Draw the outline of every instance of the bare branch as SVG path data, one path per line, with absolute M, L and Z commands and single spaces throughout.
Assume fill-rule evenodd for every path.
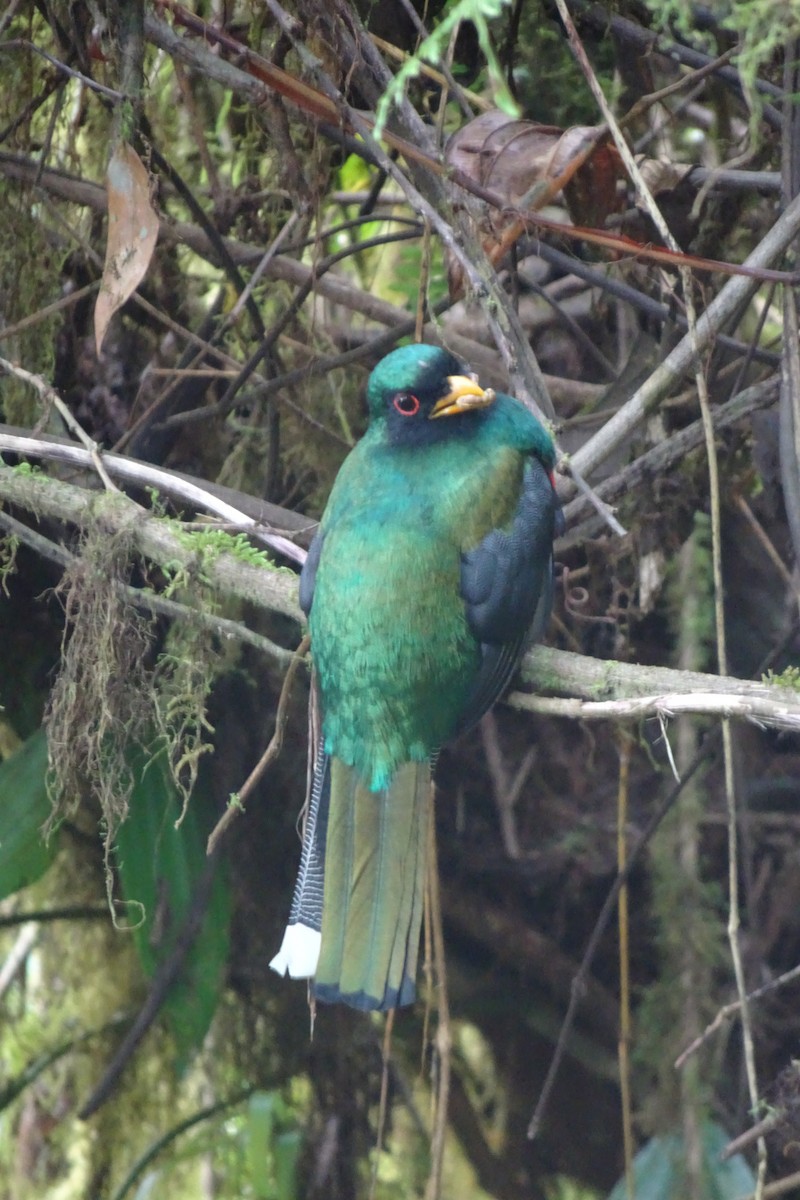
M 756 723 L 785 729 L 800 730 L 800 695 L 795 694 L 793 701 L 774 701 L 767 698 L 714 692 L 691 692 L 669 693 L 626 699 L 602 701 L 586 701 L 574 699 L 549 698 L 513 692 L 506 698 L 506 703 L 513 707 L 543 715 L 595 720 L 636 721 L 652 717 L 668 718 L 682 714 L 747 719 Z
M 109 477 L 101 459 L 98 445 L 85 432 L 53 387 L 41 377 L 3 358 L 0 358 L 0 368 L 34 387 L 46 405 L 56 408 L 68 430 L 80 440 L 89 459 L 95 468 L 107 490 L 118 490 Z
M 585 477 L 595 469 L 640 426 L 648 414 L 693 367 L 696 353 L 705 350 L 731 317 L 752 297 L 760 283 L 746 276 L 735 276 L 727 282 L 697 322 L 696 343 L 688 332 L 625 405 L 584 445 L 572 456 L 576 466 Z M 751 267 L 763 267 L 775 262 L 787 249 L 800 232 L 800 195 L 787 207 L 769 232 L 746 260 L 745 265 Z
M 306 555 L 304 549 L 281 535 L 266 531 L 263 523 L 253 518 L 211 492 L 169 471 L 118 455 L 104 453 L 99 457 L 103 468 L 133 486 L 156 489 L 249 530 L 266 545 L 293 561 L 302 564 Z M 94 454 L 68 444 L 58 444 L 33 437 L 21 436 L 0 432 L 0 451 L 14 452 L 25 456 L 74 463 L 83 467 L 94 461 Z

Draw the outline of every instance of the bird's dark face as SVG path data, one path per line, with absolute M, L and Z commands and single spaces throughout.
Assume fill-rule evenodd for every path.
M 494 402 L 495 394 L 491 389 L 483 389 L 455 357 L 438 347 L 417 344 L 399 348 L 382 359 L 370 376 L 367 393 L 371 419 L 385 421 L 389 439 L 392 444 L 413 446 L 431 443 L 454 434 L 467 433 L 461 422 L 472 424 L 482 411 Z M 461 417 L 455 424 L 444 418 Z

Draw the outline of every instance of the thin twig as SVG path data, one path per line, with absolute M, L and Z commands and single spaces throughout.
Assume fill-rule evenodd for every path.
M 528 748 L 513 777 L 508 773 L 499 740 L 497 718 L 491 709 L 482 719 L 479 726 L 485 758 L 491 781 L 493 794 L 498 813 L 501 835 L 505 851 L 510 859 L 517 860 L 521 859 L 521 850 L 514 813 L 523 787 L 537 758 L 538 748 L 536 743 Z
M 388 1088 L 391 1060 L 391 1045 L 396 1009 L 390 1009 L 386 1015 L 382 1048 L 382 1061 L 381 1082 L 375 1151 L 370 1183 L 369 1200 L 374 1200 L 376 1192 L 381 1151 L 382 1151 L 388 1105 Z
M 252 273 L 245 288 L 240 294 L 230 312 L 226 316 L 218 333 L 218 337 L 227 327 L 235 322 L 250 298 L 255 287 L 266 271 L 270 263 L 288 239 L 295 226 L 305 215 L 305 207 L 301 205 L 300 209 L 292 213 L 277 234 Z
M 701 360 L 701 350 L 690 272 L 681 265 L 680 269 L 702 422 L 705 437 L 711 510 L 712 556 L 717 655 L 719 674 L 728 675 L 722 566 L 722 537 L 719 474 L 713 422 L 706 379 Z M 751 1108 L 755 1110 L 758 1103 L 758 1088 L 752 1032 L 748 1012 L 746 987 L 739 938 L 740 920 L 738 890 L 738 823 L 730 720 L 726 714 L 721 721 L 726 802 L 728 811 L 729 896 L 728 934 L 736 985 L 740 1003 L 745 1065 Z M 680 249 L 648 188 L 590 65 L 564 0 L 556 0 L 570 43 L 593 93 L 609 126 L 614 141 L 639 197 L 667 246 L 676 252 Z M 766 1168 L 766 1147 L 762 1138 L 759 1142 L 759 1165 L 756 1199 L 762 1195 Z
M 493 106 L 491 101 L 459 85 L 453 76 L 450 67 L 445 65 L 443 71 L 436 70 L 423 61 L 420 65 L 423 77 L 431 79 L 443 89 L 443 95 L 446 100 L 448 89 L 459 103 L 463 115 L 468 119 L 472 117 L 472 107 L 482 111 L 489 111 Z M 372 41 L 384 54 L 402 63 L 412 56 L 405 51 L 379 37 L 374 34 L 370 34 Z M 419 37 L 423 39 L 427 36 L 427 32 L 416 10 L 408 0 L 401 0 L 406 13 L 410 19 L 416 26 Z
M 708 76 L 715 73 L 729 62 L 737 51 L 737 47 L 732 47 L 720 56 L 690 71 L 673 82 L 651 93 L 639 97 L 627 112 L 618 120 L 619 128 L 625 128 L 636 120 L 656 104 L 676 94 L 694 86 Z
M 726 1161 L 751 1145 L 761 1137 L 771 1132 L 786 1115 L 785 1110 L 779 1109 L 770 1112 L 768 1116 L 761 1120 L 728 1143 L 720 1155 L 721 1161 Z
M 148 376 L 153 378 L 166 377 L 178 379 L 195 378 L 221 379 L 234 378 L 239 373 L 233 369 L 215 368 L 207 367 L 199 368 L 164 367 L 148 367 Z M 161 402 L 161 396 L 157 402 Z
M 6 953 L 0 969 L 0 1001 L 4 997 L 17 975 L 21 970 L 34 947 L 39 935 L 39 927 L 35 921 L 25 918 L 24 926 L 18 933 L 10 950 Z
M 98 279 L 93 282 L 75 290 L 29 315 L 12 324 L 7 325 L 0 329 L 0 341 L 9 339 L 51 317 L 63 309 L 80 301 L 98 289 L 101 281 Z
M 727 716 L 721 721 L 725 793 L 728 816 L 728 869 L 729 895 L 728 936 L 740 1008 L 745 1067 L 751 1110 L 757 1110 L 759 1097 L 754 1045 L 747 1001 L 747 990 L 739 936 L 740 930 L 738 820 L 731 723 Z M 712 556 L 717 655 L 719 673 L 728 675 L 724 603 L 724 587 L 722 561 L 722 529 L 719 472 L 712 414 L 705 375 L 696 349 L 697 363 L 696 376 L 698 395 L 706 442 L 711 510 Z M 767 1166 L 767 1154 L 764 1139 L 760 1138 L 758 1144 L 758 1170 L 755 1198 L 762 1200 Z M 693 301 L 690 294 L 691 283 L 686 272 L 684 283 L 691 337 L 696 341 L 696 325 Z
M 219 1101 L 194 1113 L 171 1128 L 157 1138 L 135 1162 L 123 1181 L 113 1194 L 112 1200 L 124 1200 L 141 1174 L 169 1145 L 185 1132 L 199 1124 L 238 1106 L 249 1098 L 259 1085 L 254 1084 L 228 1098 Z
M 244 811 L 244 803 L 273 761 L 279 756 L 282 749 L 284 732 L 288 715 L 288 707 L 297 670 L 304 661 L 310 644 L 310 638 L 306 633 L 299 644 L 286 671 L 277 708 L 273 735 L 263 755 L 242 786 L 237 792 L 209 836 L 207 844 L 207 855 L 211 855 L 216 851 L 223 836 L 239 814 Z
M 119 490 L 110 478 L 103 463 L 97 443 L 87 435 L 53 387 L 42 377 L 0 357 L 0 368 L 34 387 L 45 404 L 55 407 L 70 432 L 81 442 L 105 487 L 109 491 L 118 492 Z
M 673 787 L 653 814 L 639 838 L 629 852 L 624 872 L 618 874 L 606 897 L 591 934 L 578 970 L 573 978 L 568 1008 L 562 1023 L 555 1049 L 533 1114 L 527 1130 L 528 1139 L 534 1139 L 537 1135 L 570 1037 L 580 1003 L 585 994 L 587 981 L 598 946 L 616 906 L 621 888 L 628 882 L 633 868 L 655 832 L 680 795 L 682 790 L 702 764 L 710 750 L 714 734 L 708 736 L 695 758 L 685 771 L 683 779 Z
M 588 484 L 575 465 L 574 460 L 566 457 L 561 460 L 559 466 L 574 482 L 580 494 L 587 499 L 600 517 L 611 529 L 615 534 L 621 537 L 626 536 L 626 530 L 621 524 L 608 504 L 600 498 L 595 489 Z
M 743 496 L 738 493 L 734 502 L 750 526 L 759 542 L 786 586 L 796 594 L 797 590 L 791 573 L 780 556 L 775 545 Z
M 596 3 L 587 3 L 583 0 L 575 7 L 580 13 L 581 20 L 606 38 L 611 30 L 621 43 L 633 46 L 637 55 L 646 56 L 652 54 L 660 55 L 672 62 L 676 62 L 695 68 L 702 68 L 711 61 L 710 55 L 669 37 L 654 34 L 651 30 Z M 716 67 L 716 75 L 744 101 L 744 90 L 738 70 L 732 66 Z M 771 98 L 781 98 L 782 88 L 772 82 L 758 78 L 754 85 L 757 91 Z M 781 113 L 771 104 L 764 104 L 762 116 L 773 128 L 781 129 Z
M 800 1183 L 800 1170 L 773 1182 L 754 1192 L 742 1197 L 742 1200 L 775 1200 L 779 1197 L 795 1191 Z
M 12 39 L 0 44 L 0 51 L 28 50 L 40 56 L 57 69 L 61 73 L 78 80 L 88 88 L 115 101 L 121 101 L 126 99 L 125 93 L 108 87 L 102 84 L 51 55 L 43 49 L 26 39 Z
M 21 0 L 11 0 L 6 6 L 5 10 L 0 18 L 0 36 L 4 33 L 6 29 L 9 25 L 21 3 Z
M 681 1053 L 675 1061 L 676 1070 L 682 1068 L 687 1060 L 722 1026 L 727 1019 L 740 1011 L 742 1002 L 738 999 L 722 1007 L 700 1035 L 691 1042 Z M 800 964 L 771 981 L 754 990 L 746 995 L 748 1004 L 761 999 L 766 995 L 800 978 Z

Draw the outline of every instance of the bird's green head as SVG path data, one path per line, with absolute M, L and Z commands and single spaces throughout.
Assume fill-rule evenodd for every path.
M 469 418 L 490 406 L 495 400 L 494 390 L 482 388 L 453 355 L 437 346 L 415 344 L 399 348 L 382 359 L 371 373 L 367 390 L 367 398 L 372 421 L 385 420 L 390 440 L 395 443 L 413 445 L 437 440 L 451 423 L 440 419 L 455 416 Z

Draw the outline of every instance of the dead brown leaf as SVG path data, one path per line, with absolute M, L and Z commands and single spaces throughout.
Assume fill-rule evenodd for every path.
M 444 154 L 448 163 L 502 199 L 509 209 L 538 210 L 562 192 L 572 220 L 577 224 L 602 228 L 608 216 L 623 206 L 624 196 L 619 184 L 625 175 L 617 150 L 609 143 L 606 129 L 592 126 L 575 126 L 566 130 L 525 120 L 514 120 L 498 110 L 491 110 L 470 121 L 450 138 Z M 490 214 L 485 247 L 490 255 L 507 252 L 508 229 L 515 227 L 517 237 L 523 230 L 511 212 L 499 210 Z M 451 289 L 458 289 L 460 280 L 451 268 L 450 275 Z
M 96 348 L 99 353 L 112 317 L 131 295 L 146 274 L 158 237 L 158 217 L 150 202 L 148 174 L 139 156 L 129 144 L 120 142 L 110 159 L 107 172 L 108 210 L 108 233 L 103 277 L 95 308 L 95 328 Z

